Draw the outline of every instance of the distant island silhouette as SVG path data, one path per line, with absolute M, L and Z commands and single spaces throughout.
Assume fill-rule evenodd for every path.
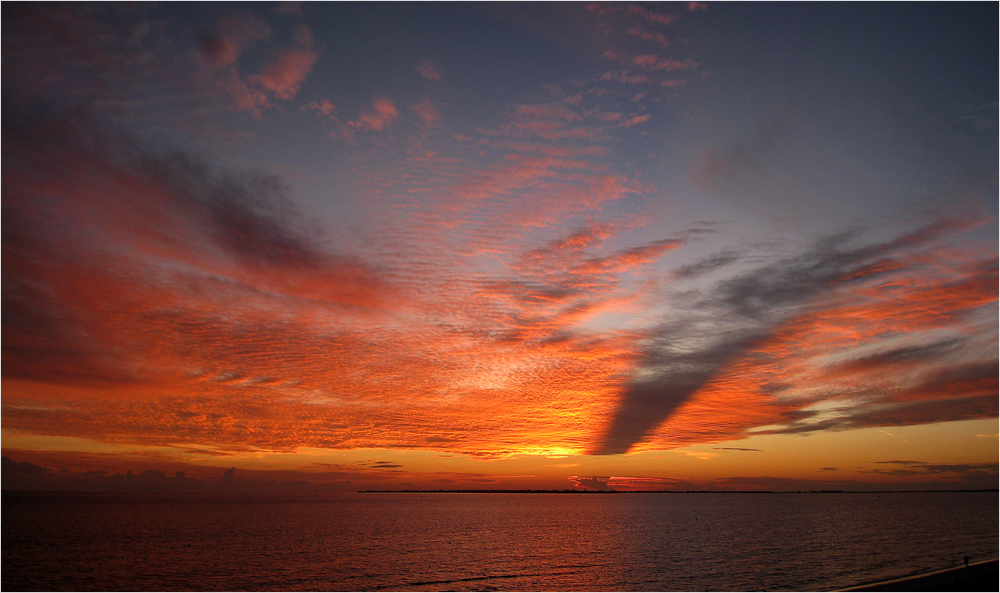
M 511 488 L 473 489 L 469 488 L 433 489 L 408 488 L 402 489 L 374 488 L 369 484 L 357 484 L 348 480 L 326 481 L 310 481 L 308 473 L 295 476 L 250 471 L 234 467 L 224 468 L 201 468 L 216 475 L 197 477 L 180 470 L 168 473 L 158 469 L 132 470 L 112 472 L 108 471 L 67 472 L 25 461 L 17 461 L 5 455 L 0 460 L 3 492 L 95 492 L 186 494 L 252 494 L 311 495 L 351 492 L 370 493 L 480 493 L 525 494 L 555 493 L 562 494 L 629 494 L 644 493 L 681 494 L 685 493 L 730 494 L 750 493 L 759 494 L 820 493 L 869 494 L 907 492 L 998 492 L 997 488 L 975 489 L 942 489 L 932 488 L 899 490 L 895 489 L 859 490 L 838 488 L 784 490 L 762 489 L 724 489 L 720 488 L 651 490 L 618 490 L 597 479 L 598 487 L 593 487 L 594 481 L 568 488 L 515 489 Z

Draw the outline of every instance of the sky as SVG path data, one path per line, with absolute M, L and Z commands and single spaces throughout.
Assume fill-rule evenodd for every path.
M 2 428 L 4 457 L 58 474 L 95 476 L 154 469 L 210 478 L 233 466 L 245 475 L 288 477 L 357 488 L 835 489 L 998 487 L 998 17 L 995 3 L 259 3 L 4 3 L 2 9 Z

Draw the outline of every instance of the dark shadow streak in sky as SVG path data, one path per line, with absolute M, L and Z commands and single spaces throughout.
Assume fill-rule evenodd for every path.
M 731 362 L 748 352 L 757 344 L 769 338 L 780 325 L 804 310 L 817 297 L 839 286 L 893 272 L 897 266 L 884 265 L 902 249 L 925 243 L 955 228 L 956 223 L 942 222 L 926 226 L 887 242 L 851 248 L 847 245 L 854 235 L 846 233 L 820 240 L 807 252 L 719 282 L 709 295 L 694 300 L 693 306 L 655 329 L 639 367 L 639 376 L 626 386 L 610 422 L 591 454 L 624 454 L 651 431 L 674 414 L 676 410 Z

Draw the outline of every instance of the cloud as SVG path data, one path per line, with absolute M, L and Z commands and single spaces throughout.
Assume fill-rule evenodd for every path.
M 688 3 L 687 7 L 690 12 L 705 11 L 710 10 L 706 3 L 700 2 L 692 1 Z
M 621 125 L 626 128 L 645 123 L 646 123 L 652 118 L 649 114 L 639 116 L 635 116 L 623 122 Z
M 670 47 L 671 43 L 667 37 L 659 33 L 653 33 L 634 27 L 627 30 L 628 34 L 639 38 L 644 41 L 648 41 L 656 43 L 665 49 Z
M 703 152 L 691 175 L 692 181 L 704 188 L 719 190 L 730 190 L 753 180 L 770 178 L 772 174 L 768 169 L 768 165 L 778 152 L 790 140 L 788 122 L 774 121 L 735 141 L 723 148 L 707 150 Z
M 570 480 L 574 482 L 575 487 L 580 488 L 588 488 L 600 491 L 613 491 L 613 488 L 609 486 L 608 482 L 612 477 L 596 477 L 570 477 Z
M 165 158 L 146 158 L 140 171 L 152 185 L 152 190 L 161 189 L 173 199 L 166 205 L 181 208 L 180 214 L 202 221 L 216 244 L 247 264 L 257 266 L 280 266 L 286 268 L 313 268 L 325 258 L 317 250 L 306 229 L 294 229 L 297 215 L 284 185 L 275 177 L 230 177 L 223 175 L 216 176 L 203 165 L 181 153 L 175 153 Z
M 121 332 L 130 333 L 170 316 L 165 311 L 198 308 L 213 300 L 203 290 L 219 295 L 243 292 L 246 305 L 263 297 L 305 299 L 321 303 L 366 307 L 380 299 L 367 290 L 381 283 L 362 261 L 325 252 L 316 241 L 318 233 L 297 213 L 280 182 L 273 177 L 221 175 L 182 155 L 158 156 L 90 128 L 85 117 L 53 120 L 10 110 L 4 113 L 5 197 L 4 375 L 88 385 L 94 382 L 135 383 L 148 380 L 138 368 L 126 362 L 136 354 Z M 115 325 L 137 312 L 143 308 L 145 321 L 127 330 Z M 58 161 L 58 173 L 44 173 Z
M 683 60 L 684 61 L 671 58 L 666 58 L 650 54 L 643 54 L 632 57 L 632 64 L 649 70 L 658 71 L 663 70 L 668 71 L 689 69 L 698 67 L 698 63 L 691 59 Z
M 388 127 L 399 118 L 400 114 L 393 103 L 389 98 L 382 96 L 374 99 L 371 106 L 364 109 L 360 112 L 358 117 L 350 124 L 356 128 L 362 130 L 380 132 Z
M 358 464 L 367 467 L 378 469 L 392 469 L 400 468 L 404 467 L 400 464 L 395 463 L 391 461 L 379 460 L 375 460 L 373 461 L 366 461 L 358 462 Z
M 595 12 L 601 15 L 621 14 L 625 14 L 630 17 L 637 17 L 651 24 L 658 25 L 669 25 L 679 18 L 678 15 L 657 13 L 638 5 L 621 3 L 603 4 L 595 3 L 587 6 L 587 10 Z
M 877 369 L 886 370 L 899 366 L 908 366 L 937 359 L 944 355 L 955 354 L 963 340 L 953 338 L 926 344 L 907 345 L 863 354 L 851 359 L 836 363 L 828 370 L 831 375 L 842 374 L 840 375 L 863 374 Z
M 669 251 L 676 249 L 684 245 L 684 241 L 675 239 L 663 239 L 640 246 L 617 252 L 609 256 L 587 259 L 569 270 L 574 274 L 585 274 L 614 273 L 632 269 L 650 263 Z
M 151 4 L 142 10 L 130 11 L 109 7 L 97 11 L 82 5 L 22 4 L 4 11 L 4 63 L 16 65 L 17 75 L 4 78 L 4 99 L 38 103 L 60 101 L 69 105 L 100 105 L 107 113 L 118 115 L 155 102 L 164 115 L 172 115 L 171 106 L 197 98 L 204 102 L 204 89 L 193 81 L 198 75 L 192 71 L 192 61 L 201 63 L 197 49 L 190 46 L 184 48 L 195 60 L 178 59 L 158 51 L 166 42 L 163 23 Z M 163 92 L 166 87 L 171 91 L 170 97 L 164 101 Z
M 314 63 L 318 57 L 316 53 L 308 49 L 298 48 L 291 48 L 283 51 L 272 61 L 265 65 L 254 81 L 273 93 L 278 98 L 288 100 L 294 98 L 312 68 Z
M 419 102 L 409 106 L 410 110 L 414 112 L 426 126 L 435 126 L 439 124 L 442 116 L 439 104 L 429 98 L 425 97 Z
M 684 386 L 661 408 L 654 388 L 637 409 L 656 423 L 634 446 L 725 440 L 756 430 L 800 432 L 937 418 L 980 417 L 991 410 L 989 364 L 975 311 L 994 302 L 989 266 L 967 267 L 969 257 L 898 245 L 868 257 L 844 242 L 776 261 L 731 248 L 678 268 L 671 278 L 647 274 L 654 265 L 670 263 L 691 233 L 627 235 L 641 217 L 609 223 L 620 206 L 634 212 L 655 195 L 626 154 L 660 96 L 653 86 L 672 84 L 687 56 L 667 56 L 655 17 L 623 7 L 615 15 L 627 24 L 603 41 L 614 79 L 649 86 L 635 90 L 591 80 L 537 88 L 531 99 L 508 106 L 495 127 L 461 136 L 409 126 L 404 159 L 380 151 L 403 123 L 439 124 L 441 105 L 414 95 L 399 106 L 383 96 L 360 108 L 354 121 L 325 98 L 302 106 L 343 138 L 373 137 L 356 176 L 332 184 L 364 188 L 364 203 L 346 205 L 371 214 L 377 231 L 321 232 L 278 178 L 219 170 L 188 156 L 156 153 L 108 134 L 80 133 L 74 122 L 16 124 L 16 112 L 4 122 L 4 423 L 48 435 L 56 425 L 70 435 L 227 455 L 241 449 L 288 450 L 298 447 L 445 447 L 486 457 L 592 448 L 629 388 Z M 217 48 L 185 47 L 190 96 L 211 94 L 183 108 L 218 113 L 221 106 L 259 114 L 301 93 L 319 52 L 309 30 L 285 19 L 295 47 L 274 46 L 260 22 L 208 31 Z M 71 44 L 57 51 L 112 77 L 121 60 L 106 60 L 115 35 L 90 26 L 79 10 Z M 121 27 L 122 59 L 157 40 L 157 25 Z M 744 155 L 721 149 L 722 172 L 734 179 L 755 165 Z M 673 311 L 652 328 L 616 321 L 633 314 L 649 319 L 651 298 L 657 311 Z M 25 65 L 16 75 L 43 84 L 48 75 Z M 25 42 L 16 56 L 29 56 L 32 44 Z
M 529 138 L 531 142 L 566 143 L 579 141 L 588 141 L 592 142 L 610 139 L 604 135 L 605 126 L 595 121 L 599 116 L 599 112 L 595 111 L 589 114 L 580 113 L 578 106 L 563 96 L 560 100 L 544 103 L 524 103 L 512 105 L 505 114 L 505 120 L 496 131 L 487 132 L 491 136 L 523 141 Z
M 625 10 L 629 16 L 635 15 L 639 16 L 643 19 L 652 24 L 661 25 L 669 25 L 680 17 L 676 16 L 678 15 L 655 13 L 636 5 L 628 5 Z
M 595 28 L 603 33 L 600 37 L 600 59 L 613 63 L 615 67 L 598 74 L 593 81 L 595 87 L 590 93 L 606 93 L 612 96 L 622 93 L 636 93 L 607 83 L 615 83 L 619 85 L 640 86 L 644 100 L 639 105 L 644 109 L 650 108 L 680 87 L 688 83 L 683 75 L 701 68 L 701 64 L 694 58 L 679 55 L 686 43 L 674 43 L 656 28 L 675 22 L 681 16 L 673 14 L 659 14 L 639 5 L 610 5 L 588 5 L 588 11 L 603 17 Z M 636 23 L 637 18 L 645 22 L 640 25 Z
M 311 29 L 303 25 L 299 25 L 294 30 L 293 35 L 293 39 L 296 44 L 303 47 L 309 48 L 315 46 L 315 41 Z
M 603 81 L 616 81 L 623 84 L 645 84 L 655 82 L 652 78 L 645 74 L 633 74 L 626 70 L 616 71 L 603 73 L 598 80 Z
M 696 260 L 689 264 L 682 266 L 674 271 L 675 278 L 684 279 L 690 279 L 710 273 L 718 269 L 729 265 L 737 261 L 741 258 L 740 254 L 734 250 L 726 250 L 721 252 Z
M 215 35 L 203 38 L 199 45 L 200 56 L 208 63 L 217 67 L 223 67 L 231 65 L 235 62 L 239 54 L 240 50 L 234 41 L 226 37 Z
M 200 55 L 205 62 L 217 68 L 228 67 L 234 65 L 243 51 L 256 42 L 269 38 L 272 34 L 272 30 L 268 24 L 245 11 L 232 11 L 217 20 L 214 31 L 203 36 L 199 44 Z
M 296 16 L 301 17 L 303 16 L 302 7 L 303 2 L 291 0 L 280 2 L 277 6 L 272 9 L 271 14 L 281 16 Z
M 299 108 L 300 110 L 309 111 L 313 111 L 326 117 L 331 117 L 336 115 L 338 111 L 335 105 L 328 99 L 322 99 L 318 102 L 311 102 Z
M 898 285 L 910 277 L 921 278 L 923 255 L 912 261 L 915 251 L 928 249 L 943 234 L 956 231 L 961 225 L 935 224 L 887 242 L 851 247 L 846 245 L 847 236 L 820 241 L 811 251 L 720 281 L 704 295 L 689 294 L 687 311 L 666 321 L 653 332 L 643 360 L 627 387 L 595 453 L 624 453 L 646 438 L 667 439 L 672 426 L 695 426 L 692 414 L 711 401 L 713 420 L 719 429 L 730 420 L 723 403 L 733 397 L 742 400 L 744 419 L 731 416 L 733 426 L 718 433 L 737 435 L 756 425 L 784 424 L 764 432 L 794 433 L 857 427 L 965 419 L 995 414 L 996 366 L 994 354 L 977 362 L 952 362 L 956 347 L 967 357 L 983 357 L 983 342 L 977 337 L 960 337 L 918 346 L 884 350 L 825 368 L 811 361 L 834 351 L 858 351 L 879 343 L 879 333 L 853 337 L 849 332 L 830 334 L 841 344 L 822 343 L 813 323 L 822 327 L 834 319 L 855 320 L 874 318 L 871 313 L 846 313 L 853 307 L 876 307 L 891 336 L 921 340 L 924 328 L 946 327 L 996 300 L 995 272 L 973 265 L 960 280 L 923 277 L 924 287 L 888 301 L 886 292 L 873 302 L 862 296 L 866 286 Z M 856 397 L 858 389 L 881 394 L 867 405 L 842 410 L 834 417 L 822 416 L 808 407 L 819 399 L 790 394 L 814 384 L 827 384 L 823 398 Z M 936 299 L 927 319 L 916 317 L 907 297 L 924 302 Z M 843 383 L 839 393 L 832 382 L 832 373 L 859 373 Z M 971 292 L 938 294 L 946 286 L 977 286 Z M 677 425 L 668 422 L 652 437 L 651 432 L 677 413 L 682 416 Z M 802 374 L 786 375 L 783 364 Z M 814 344 L 815 350 L 807 354 L 803 344 Z M 707 439 L 708 433 L 699 433 L 694 439 Z M 885 375 L 894 370 L 907 376 Z
M 590 107 L 582 94 L 567 95 L 558 89 L 548 89 L 548 100 L 510 105 L 504 114 L 504 120 L 494 129 L 485 130 L 478 143 L 484 155 L 492 153 L 493 162 L 484 166 L 478 164 L 463 171 L 449 161 L 447 174 L 438 167 L 426 177 L 437 186 L 423 188 L 433 205 L 437 217 L 447 213 L 447 226 L 460 226 L 471 220 L 490 220 L 488 233 L 501 232 L 497 225 L 544 227 L 567 215 L 603 208 L 604 203 L 621 200 L 629 195 L 647 193 L 653 189 L 632 176 L 616 172 L 608 166 L 608 132 L 621 125 L 621 113 L 609 119 L 609 115 L 599 108 Z M 642 123 L 647 117 L 638 114 L 628 125 Z
M 303 25 L 297 26 L 293 32 L 293 39 L 297 46 L 284 49 L 264 65 L 256 75 L 246 76 L 240 73 L 240 57 L 255 44 L 271 38 L 272 30 L 268 24 L 247 12 L 231 11 L 217 21 L 214 31 L 202 36 L 198 45 L 198 57 L 210 69 L 202 75 L 210 82 L 230 96 L 238 110 L 247 111 L 260 119 L 263 109 L 270 107 L 269 96 L 285 100 L 294 98 L 319 56 L 312 48 L 314 44 L 311 30 Z
M 904 477 L 949 474 L 955 477 L 986 476 L 996 476 L 998 472 L 998 465 L 994 463 L 942 464 L 936 464 L 920 461 L 898 460 L 873 462 L 878 465 L 899 466 L 891 469 L 875 468 L 877 469 L 860 470 L 865 473 Z
M 417 71 L 426 79 L 438 82 L 442 80 L 442 74 L 438 66 L 429 60 L 424 60 L 418 64 Z
M 600 208 L 603 203 L 621 200 L 632 194 L 641 194 L 647 188 L 627 177 L 603 172 L 585 160 L 521 155 L 510 155 L 503 164 L 484 170 L 473 170 L 451 188 L 446 201 L 441 204 L 452 212 L 477 208 L 491 207 L 498 210 L 492 216 L 521 225 L 546 226 L 563 214 Z
M 724 250 L 695 263 L 668 304 L 677 312 L 651 328 L 602 329 L 591 322 L 599 315 L 646 312 L 640 301 L 663 293 L 628 282 L 629 275 L 680 248 L 698 230 L 631 244 L 623 240 L 628 224 L 591 219 L 571 232 L 536 226 L 528 242 L 510 239 L 525 229 L 503 221 L 508 193 L 528 195 L 527 207 L 551 216 L 615 197 L 627 181 L 598 169 L 589 143 L 561 145 L 501 138 L 504 166 L 481 174 L 457 196 L 476 197 L 491 228 L 459 227 L 454 240 L 432 217 L 415 220 L 404 210 L 401 232 L 385 231 L 361 259 L 341 237 L 320 234 L 277 178 L 220 171 L 187 156 L 155 154 L 135 141 L 95 131 L 85 117 L 47 118 L 4 111 L 4 424 L 12 429 L 155 446 L 206 456 L 301 447 L 442 448 L 486 458 L 596 450 L 603 429 L 605 450 L 734 439 L 754 430 L 800 432 L 995 414 L 995 342 L 975 330 L 996 299 L 995 262 L 938 249 L 938 239 L 962 228 L 943 224 L 879 243 L 861 244 L 848 236 L 829 239 L 798 255 L 776 259 Z M 470 265 L 467 244 L 475 239 L 496 250 L 496 265 L 487 273 Z M 831 413 L 809 407 L 822 402 L 837 404 Z
M 192 456 L 230 455 L 251 450 L 290 450 L 298 446 L 346 448 L 441 448 L 493 459 L 529 450 L 543 454 L 582 449 L 593 424 L 551 413 L 554 400 L 586 418 L 606 407 L 612 383 L 623 371 L 629 346 L 622 336 L 584 331 L 572 327 L 597 307 L 614 304 L 601 294 L 583 294 L 563 308 L 490 287 L 489 279 L 470 271 L 468 260 L 423 237 L 405 241 L 398 258 L 389 237 L 381 248 L 390 253 L 374 261 L 353 255 L 341 238 L 320 233 L 278 179 L 262 175 L 220 171 L 184 154 L 157 154 L 134 140 L 100 132 L 86 117 L 46 118 L 4 110 L 4 426 L 31 433 L 58 433 L 102 442 L 161 447 Z M 557 241 L 550 248 L 577 251 L 575 265 L 592 267 L 558 279 L 525 277 L 513 270 L 499 278 L 539 294 L 593 278 L 614 289 L 621 271 L 647 263 L 667 249 L 667 242 L 606 251 L 594 243 L 611 231 L 592 227 Z M 577 170 L 569 158 L 554 163 L 569 173 Z M 547 168 L 549 163 L 527 161 L 521 165 Z
M 2 472 L 3 476 L 8 478 L 29 477 L 35 477 L 42 476 L 50 472 L 48 468 L 25 461 L 17 462 L 4 455 L 0 460 L 2 463 Z

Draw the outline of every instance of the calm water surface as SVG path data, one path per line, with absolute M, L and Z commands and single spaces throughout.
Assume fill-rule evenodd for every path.
M 998 556 L 998 494 L 990 493 L 798 494 L 389 494 L 357 493 L 290 498 L 223 498 L 197 495 L 167 496 L 60 494 L 30 495 L 4 493 L 2 521 L 2 590 L 380 590 L 827 590 L 953 565 L 965 554 L 975 559 Z

